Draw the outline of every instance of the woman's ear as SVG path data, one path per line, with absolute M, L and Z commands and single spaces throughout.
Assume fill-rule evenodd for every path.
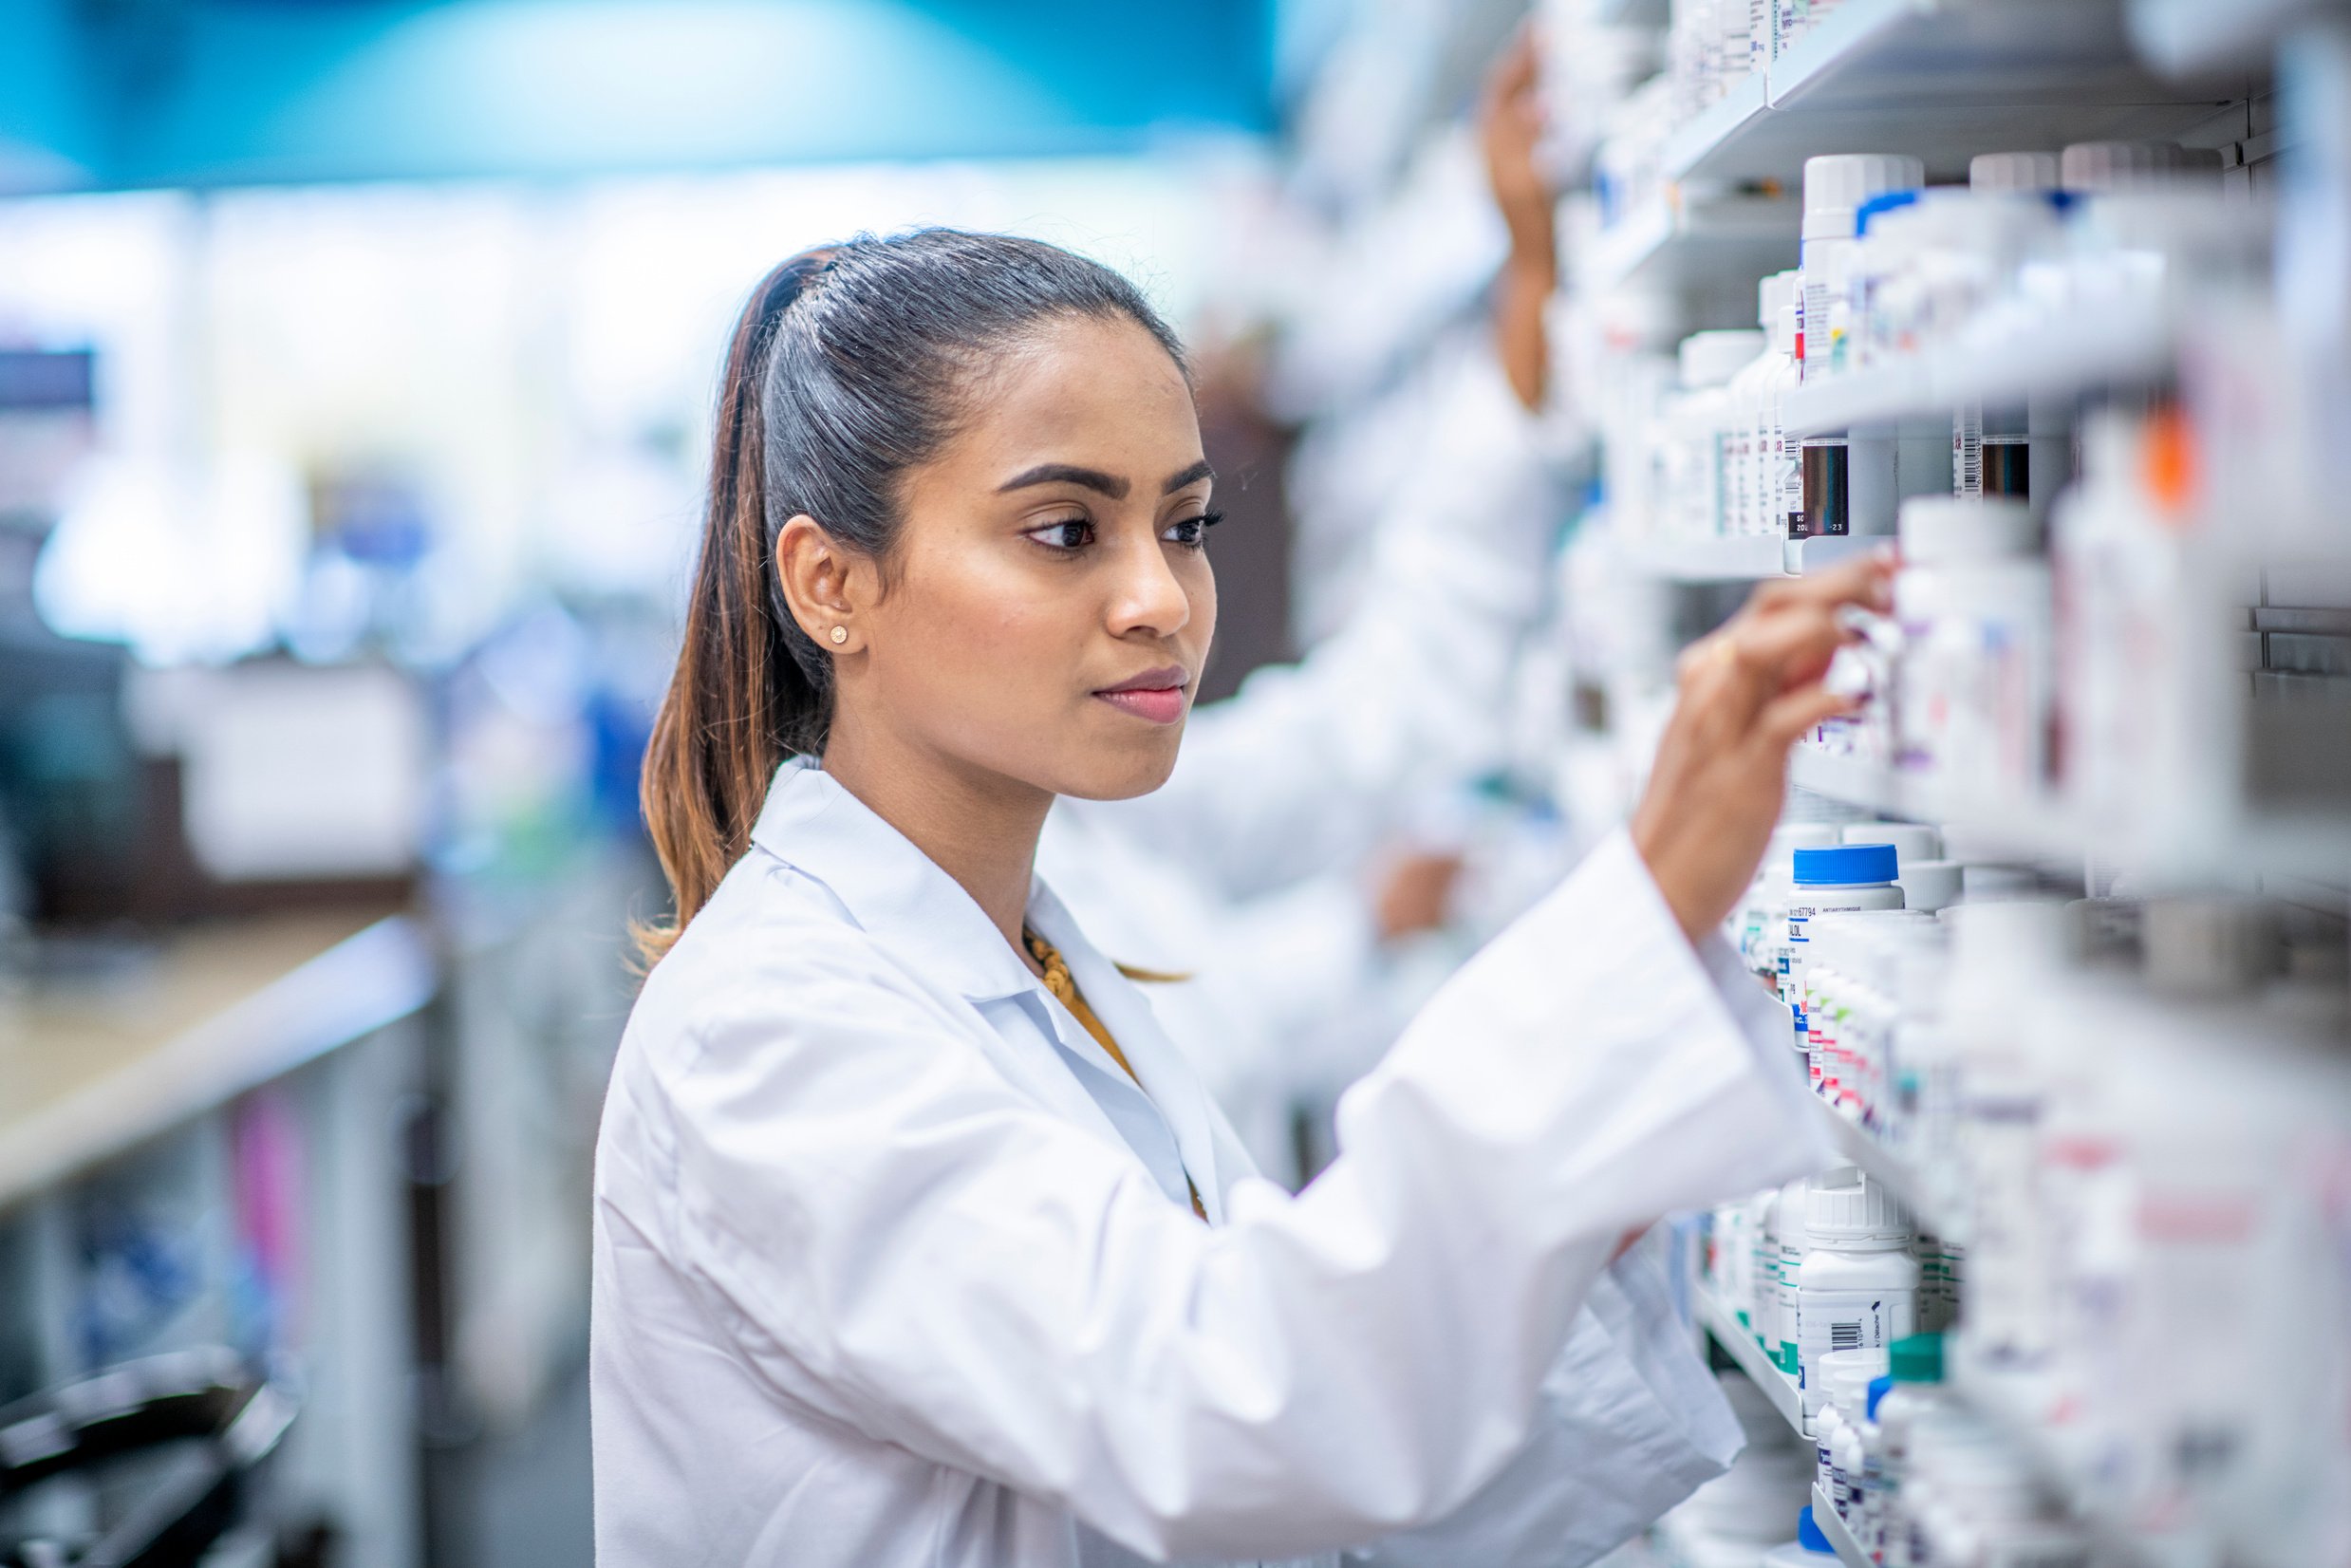
M 775 569 L 783 598 L 795 622 L 820 647 L 832 652 L 851 651 L 861 644 L 864 628 L 859 623 L 859 601 L 864 598 L 860 557 L 835 541 L 813 517 L 802 513 L 790 518 L 779 532 L 774 551 Z

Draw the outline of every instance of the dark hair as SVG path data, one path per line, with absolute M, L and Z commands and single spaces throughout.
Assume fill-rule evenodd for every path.
M 674 895 L 675 921 L 639 932 L 646 956 L 658 959 L 743 851 L 776 767 L 793 753 L 822 754 L 831 719 L 832 656 L 791 617 L 774 567 L 775 540 L 785 521 L 806 513 L 838 542 L 878 560 L 887 558 L 900 524 L 903 482 L 909 470 L 932 458 L 955 433 L 971 386 L 997 352 L 1055 316 L 1133 321 L 1184 364 L 1179 341 L 1133 287 L 1111 270 L 1038 240 L 932 228 L 885 239 L 867 236 L 804 252 L 777 266 L 754 291 L 734 330 L 720 383 L 707 508 L 678 666 L 654 725 L 641 780 L 644 814 Z

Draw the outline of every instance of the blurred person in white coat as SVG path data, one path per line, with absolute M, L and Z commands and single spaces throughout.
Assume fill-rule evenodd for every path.
M 1610 1264 L 1629 1232 L 1814 1167 L 1820 1156 L 1774 1012 L 1718 938 L 1776 820 L 1792 740 L 1848 703 L 1819 687 L 1847 603 L 1886 604 L 1882 563 L 1769 588 L 1688 662 L 1683 700 L 1633 823 L 1469 964 L 1340 1107 L 1338 1158 L 1300 1195 L 1264 1182 L 1149 1007 L 1033 871 L 1036 844 L 1055 797 L 1133 798 L 1167 780 L 1214 625 L 1211 489 L 1178 345 L 1131 287 L 1100 266 L 1032 241 L 934 231 L 811 252 L 771 273 L 737 327 L 721 392 L 711 500 L 679 664 L 646 759 L 645 812 L 678 902 L 616 1058 L 597 1150 L 591 1369 L 598 1559 L 607 1568 L 693 1563 L 1061 1568 L 1148 1560 L 1531 1564 L 1588 1559 L 1723 1464 L 1736 1433 L 1714 1390 L 1617 1376 L 1626 1362 L 1671 1376 L 1670 1318 Z
M 1302 1179 L 1292 1119 L 1300 1105 L 1326 1103 L 1393 1036 L 1380 1004 L 1385 953 L 1442 921 L 1451 856 L 1398 849 L 1405 813 L 1418 801 L 1465 787 L 1502 759 L 1507 699 L 1521 643 L 1545 607 L 1549 565 L 1566 504 L 1559 433 L 1541 417 L 1550 390 L 1541 309 L 1558 280 L 1553 196 L 1535 167 L 1539 122 L 1533 42 L 1521 36 L 1493 70 L 1478 121 L 1487 181 L 1510 244 L 1487 291 L 1490 322 L 1443 347 L 1416 457 L 1378 519 L 1370 580 L 1344 625 L 1295 665 L 1259 669 L 1233 699 L 1196 711 L 1171 781 L 1138 800 L 1059 800 L 1040 840 L 1036 868 L 1099 948 L 1147 976 L 1160 1021 L 1190 1055 L 1262 1170 Z

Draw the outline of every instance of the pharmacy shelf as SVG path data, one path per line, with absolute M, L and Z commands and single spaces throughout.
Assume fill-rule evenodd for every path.
M 1663 166 L 1670 180 L 1799 180 L 1804 159 L 1821 153 L 1862 150 L 1914 154 L 1925 159 L 1931 176 L 1958 178 L 1974 153 L 2096 140 L 2174 137 L 2208 119 L 2244 87 L 2168 81 L 2150 70 L 2132 50 L 2120 0 L 1976 0 L 1958 6 L 1935 0 L 1848 0 L 1763 73 L 1748 77 L 1678 132 L 1668 143 Z
M 1831 536 L 1791 541 L 1773 535 L 1633 539 L 1620 546 L 1628 567 L 1646 575 L 1688 583 L 1750 581 L 1781 575 L 1800 575 L 1828 567 L 1887 542 L 1881 535 Z
M 1629 568 L 1650 576 L 1683 582 L 1743 581 L 1776 575 L 1782 571 L 1782 541 L 1775 536 L 1720 536 L 1685 538 L 1636 538 L 1624 540 L 1618 547 Z
M 2048 318 L 2014 319 L 1989 333 L 1904 361 L 1820 379 L 1783 394 L 1781 416 L 1790 434 L 1808 435 L 1885 424 L 1930 416 L 1948 418 L 1962 406 L 2022 407 L 2036 400 L 2075 397 L 2102 387 L 2150 381 L 2169 374 L 2174 360 L 2176 334 L 2169 313 L 2151 306 L 2129 307 L 2095 304 Z
M 2006 848 L 2026 858 L 2075 857 L 2087 853 L 2097 841 L 2088 829 L 2053 802 L 1972 799 L 1876 762 L 1829 754 L 1811 744 L 1800 744 L 1791 755 L 1789 780 L 1797 786 L 1891 819 L 1964 824 L 1990 842 Z
M 1852 1534 L 1844 1520 L 1837 1514 L 1832 1498 L 1816 1483 L 1812 1494 L 1811 1504 L 1815 1525 L 1829 1541 L 1838 1559 L 1849 1568 L 1878 1568 L 1874 1559 Z
M 1850 535 L 1827 535 L 1799 540 L 1790 540 L 1782 542 L 1782 572 L 1792 575 L 1803 575 L 1825 569 L 1890 544 L 1891 540 L 1885 535 L 1854 534 Z
M 1788 197 L 1733 196 L 1696 204 L 1664 197 L 1599 233 L 1575 258 L 1578 288 L 1595 293 L 1630 284 L 1673 288 L 1753 279 L 1796 265 L 1801 206 Z
M 1794 1381 L 1768 1360 L 1751 1334 L 1739 1321 L 1735 1314 L 1706 1289 L 1695 1292 L 1703 1326 L 1801 1437 L 1811 1435 L 1804 1417 L 1801 1393 Z
M 1963 1241 L 1964 1217 L 1947 1211 L 1934 1198 L 1922 1174 L 1877 1141 L 1868 1130 L 1818 1097 L 1813 1102 L 1824 1130 L 1838 1154 L 1886 1188 L 1908 1210 L 1920 1229 L 1946 1241 Z
M 1730 86 L 1723 96 L 1675 131 L 1668 140 L 1661 161 L 1666 177 L 1673 181 L 1718 177 L 1723 171 L 1707 167 L 1727 149 L 1740 147 L 1769 119 L 1768 80 L 1766 72 L 1754 72 Z
M 2125 823 L 2099 823 L 2055 801 L 1980 797 L 1950 790 L 1875 762 L 1829 754 L 1801 743 L 1791 754 L 1789 779 L 1796 786 L 1890 819 L 1963 825 L 1974 839 L 2028 862 L 2076 862 L 2090 856 L 2139 862 L 2142 871 L 2161 870 L 2184 877 L 2268 874 L 2309 880 L 2328 888 L 2351 887 L 2351 820 L 2315 812 L 2217 819 L 2204 825 L 2202 831 L 2174 831 L 2179 844 L 2227 846 L 2226 865 L 2150 847 Z

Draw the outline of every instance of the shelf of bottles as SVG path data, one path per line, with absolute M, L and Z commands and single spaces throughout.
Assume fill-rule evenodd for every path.
M 1593 192 L 1568 203 L 1586 224 L 1554 322 L 1601 449 L 1598 495 L 1565 565 L 1578 686 L 1607 693 L 1605 735 L 1636 777 L 1682 644 L 1723 612 L 1718 586 L 1808 570 L 1899 538 L 1895 613 L 1867 625 L 1836 677 L 1870 700 L 1797 748 L 1792 814 L 1848 836 L 1857 817 L 1937 829 L 1939 897 L 1821 917 L 1786 955 L 1753 949 L 1785 929 L 1792 867 L 1779 866 L 1778 906 L 1744 928 L 1749 963 L 1797 1007 L 1823 1143 L 1912 1223 L 1919 1326 L 1944 1332 L 1945 1482 L 1997 1492 L 2032 1560 L 2281 1567 L 2342 1559 L 2351 1526 L 2351 1062 L 2343 920 L 2351 905 L 2351 328 L 2340 304 L 2351 215 L 2351 15 L 2332 0 L 1774 0 L 1759 9 L 1726 0 L 1679 0 L 1648 11 L 1658 75 L 1554 105 L 1586 120 Z M 1694 1298 L 1707 1330 L 1799 1432 L 1808 1428 L 1774 1284 L 1805 1248 L 1770 1228 L 1796 1188 L 1716 1209 Z M 1819 204 L 1833 252 L 1799 251 L 1804 159 L 1867 149 L 1895 182 Z M 1827 1497 L 1815 1509 L 1843 1561 L 1869 1561 Z M 1554 22 L 1596 14 L 1581 0 L 1548 0 Z
M 1924 157 L 1939 174 L 1962 173 L 1968 152 L 2092 140 L 2173 137 L 2209 119 L 2232 94 L 2227 87 L 2157 76 L 2138 62 L 2126 38 L 2118 0 L 2074 0 L 2054 7 L 2032 0 L 1980 0 L 1957 7 L 1926 0 L 1847 0 L 1840 6 L 1773 5 L 1760 38 L 1746 24 L 1750 9 L 1738 7 L 1738 35 L 1698 40 L 1683 52 L 1699 56 L 1675 77 L 1664 116 L 1642 119 L 1600 146 L 1608 237 L 1621 227 L 1638 254 L 1705 245 L 1705 230 L 1677 222 L 1681 211 L 1728 187 L 1795 184 L 1806 156 L 1858 145 Z M 1799 215 L 1790 208 L 1779 228 L 1787 262 L 1794 261 Z

